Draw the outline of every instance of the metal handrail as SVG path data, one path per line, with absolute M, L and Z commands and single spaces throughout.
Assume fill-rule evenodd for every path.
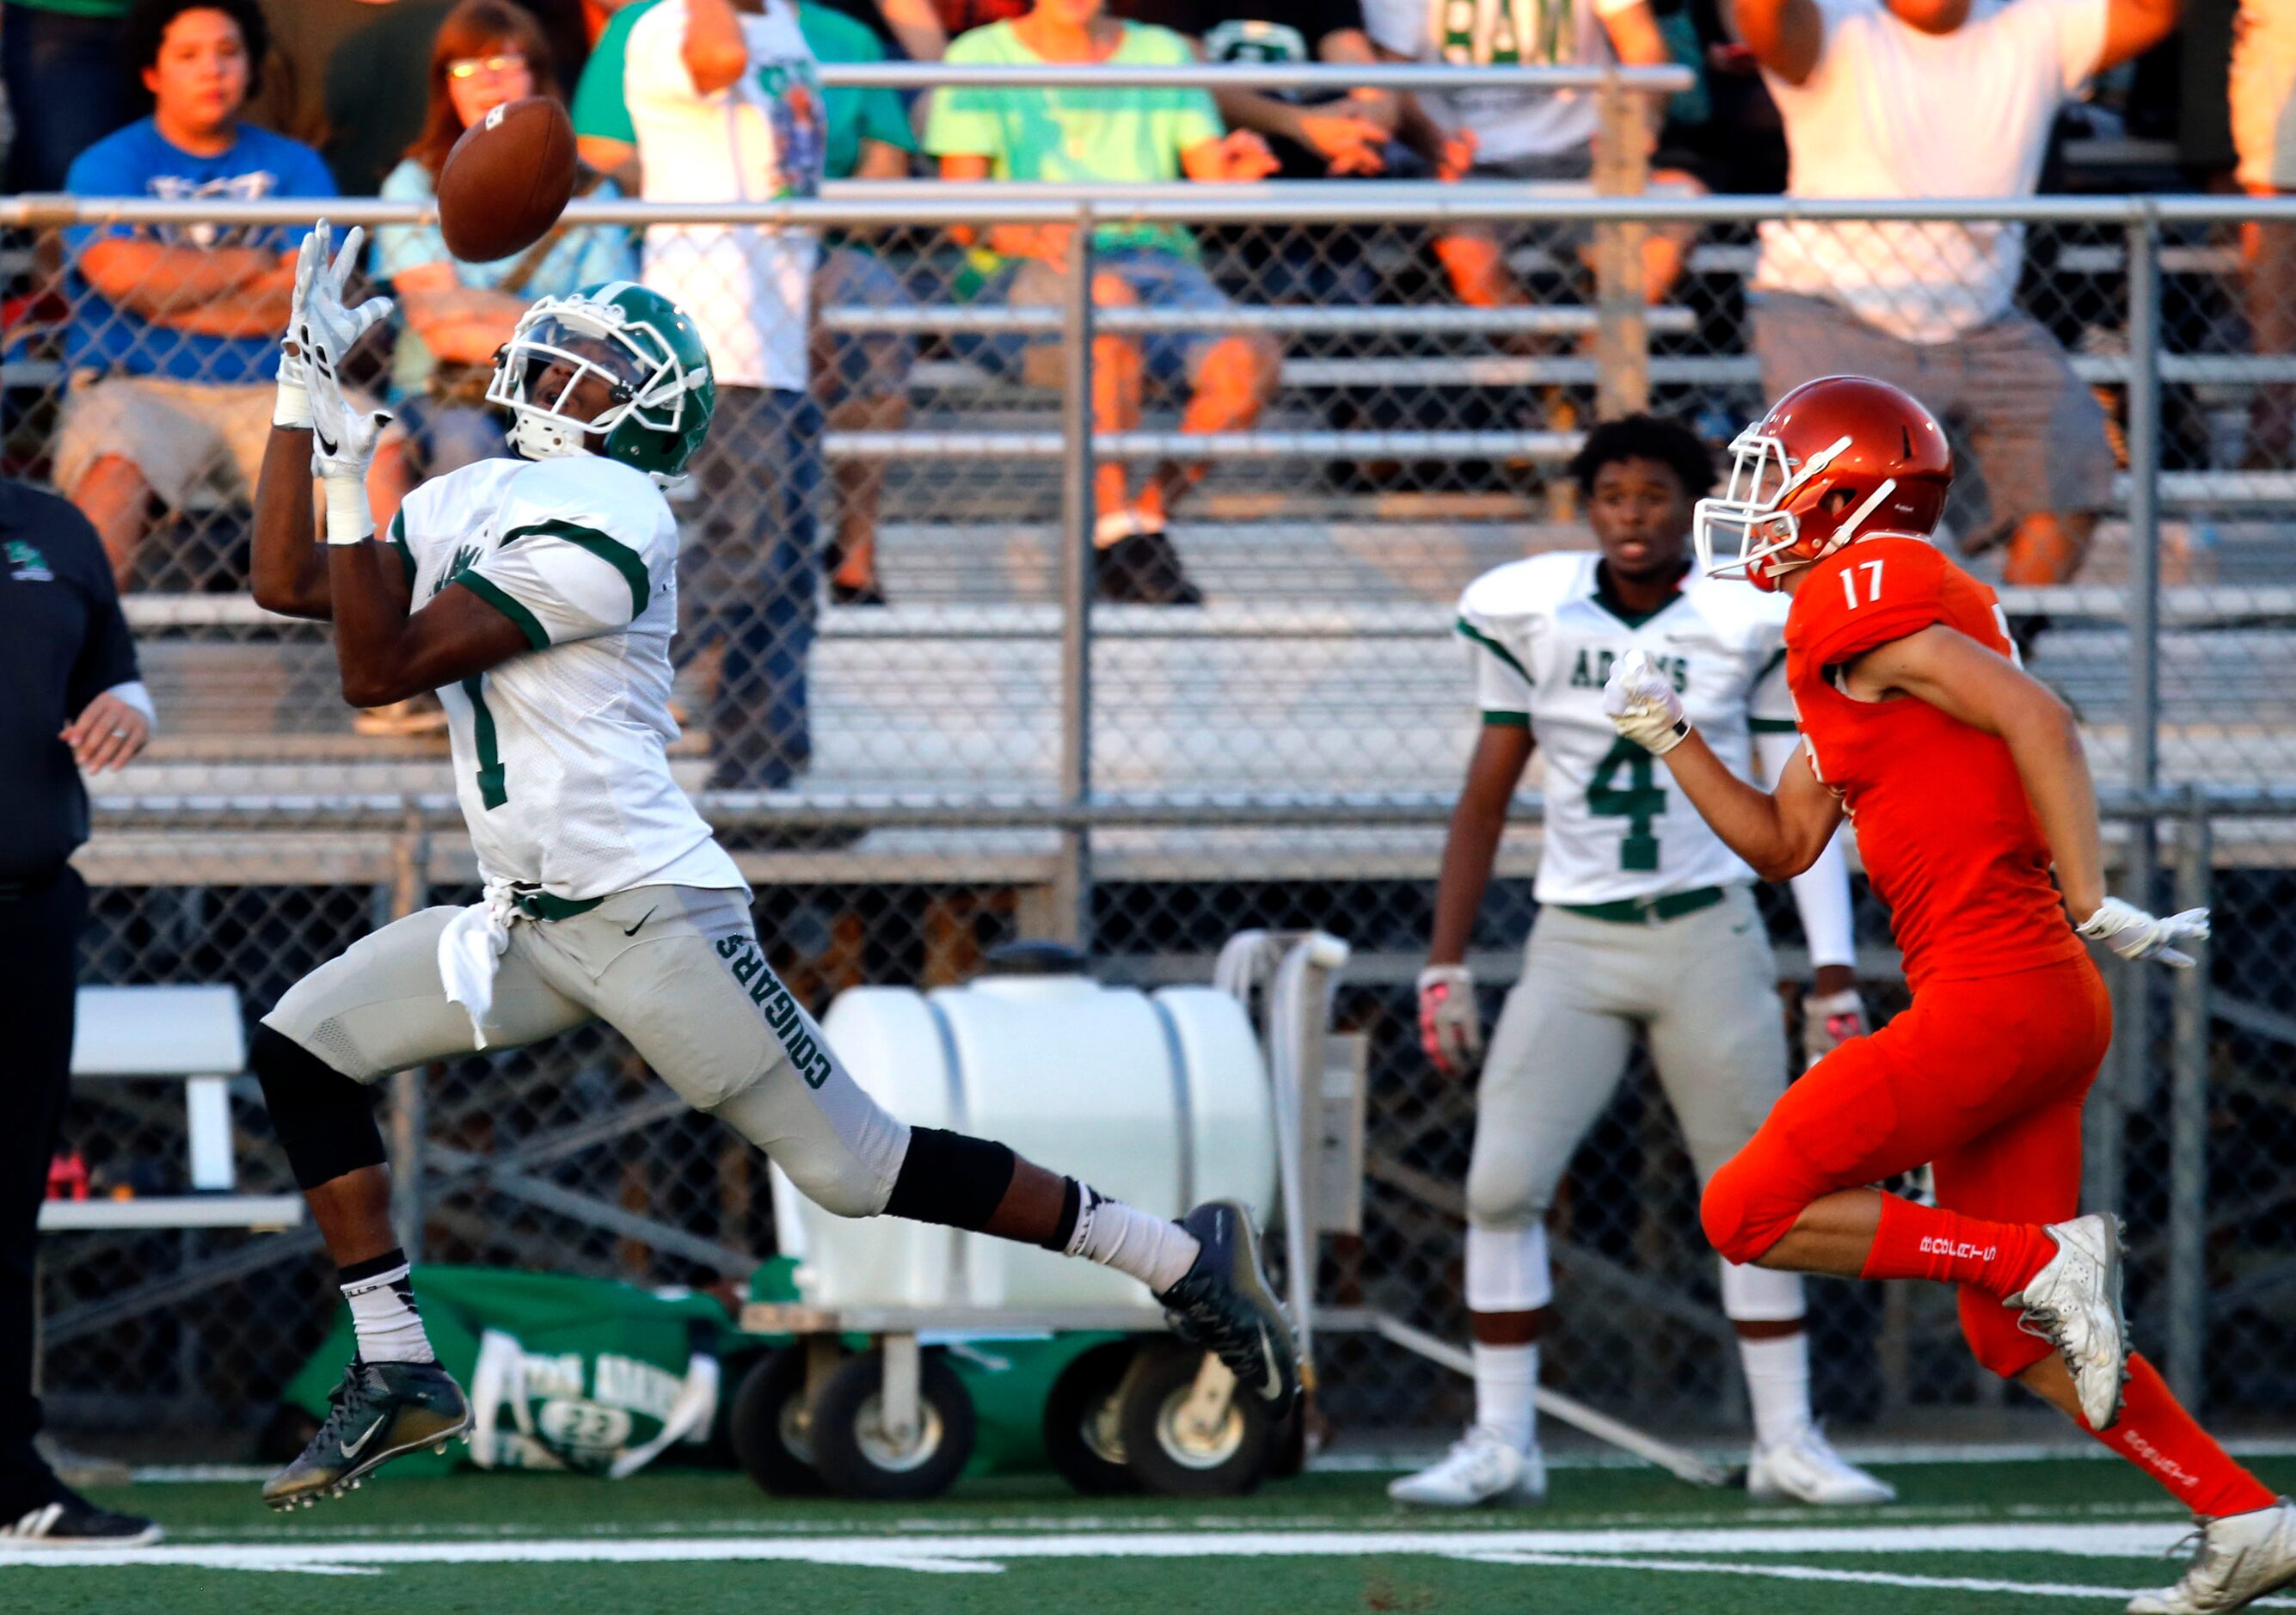
M 1110 62 L 998 64 L 887 61 L 821 64 L 818 70 L 824 87 L 882 87 L 922 90 L 947 87 L 1115 88 L 1132 87 L 1291 90 L 1430 90 L 1510 88 L 1564 93 L 1597 91 L 1612 85 L 1640 94 L 1673 94 L 1694 88 L 1696 75 L 1683 66 L 1409 63 L 1203 63 L 1157 65 Z
M 1890 223 L 1894 222 L 2082 224 L 2087 225 L 2296 223 L 2296 197 L 2155 196 L 1875 199 L 1658 194 L 1602 196 L 1488 182 L 1312 180 L 1240 184 L 1186 183 L 1142 185 L 951 184 L 931 181 L 835 182 L 815 199 L 697 204 L 585 199 L 566 209 L 569 225 L 676 225 L 944 226 L 999 222 L 1107 223 L 1406 224 L 1452 219 L 1599 224 Z M 32 193 L 0 198 L 0 228 L 113 224 L 298 225 L 325 217 L 342 225 L 419 225 L 436 222 L 436 203 L 369 199 L 170 200 Z

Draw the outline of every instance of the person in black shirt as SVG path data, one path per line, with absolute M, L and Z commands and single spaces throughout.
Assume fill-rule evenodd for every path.
M 86 912 L 86 887 L 67 861 L 88 833 L 88 808 L 81 774 L 123 767 L 147 744 L 153 718 L 107 559 L 94 529 L 68 501 L 12 482 L 0 481 L 0 1026 L 6 1029 L 11 1055 L 0 1083 L 9 1122 L 0 1132 L 0 1547 L 33 1539 L 52 1545 L 142 1545 L 160 1539 L 152 1521 L 97 1508 L 64 1486 L 33 1447 L 42 1417 L 33 1388 L 36 1226 L 67 1097 L 74 1025 L 77 939 Z

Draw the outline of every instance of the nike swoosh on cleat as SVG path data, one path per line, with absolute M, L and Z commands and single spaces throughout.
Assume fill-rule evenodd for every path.
M 625 937 L 632 937 L 650 920 L 653 913 L 658 912 L 658 905 L 655 908 L 652 908 L 636 923 L 622 933 Z
M 378 1417 L 357 1440 L 344 1444 L 342 1450 L 346 1458 L 355 1458 L 385 1421 L 386 1415 Z
M 1265 1386 L 1260 1394 L 1263 1400 L 1273 1401 L 1281 1394 L 1283 1381 L 1267 1329 L 1263 1324 L 1258 1330 L 1261 1353 L 1267 1371 Z

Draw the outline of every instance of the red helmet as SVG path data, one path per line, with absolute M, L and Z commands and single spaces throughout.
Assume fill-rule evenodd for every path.
M 1928 536 L 1942 513 L 1953 475 L 1952 454 L 1941 426 L 1916 399 L 1893 385 L 1866 377 L 1841 375 L 1814 380 L 1788 392 L 1732 443 L 1733 468 L 1725 495 L 1697 502 L 1693 537 L 1702 570 L 1722 577 L 1743 576 L 1762 589 L 1775 590 L 1782 571 L 1816 562 L 1856 539 L 1861 529 Z M 1717 566 L 1717 534 L 1737 537 L 1735 556 Z

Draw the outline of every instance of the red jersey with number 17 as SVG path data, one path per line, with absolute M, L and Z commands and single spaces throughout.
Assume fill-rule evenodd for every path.
M 2083 953 L 2052 880 L 2050 854 L 2007 745 L 1916 698 L 1905 695 L 1877 702 L 1855 700 L 1835 683 L 1840 667 L 1861 653 L 1939 623 L 2006 657 L 2015 655 L 1994 594 L 1931 545 L 1914 537 L 1879 535 L 1847 545 L 1811 566 L 1794 595 L 1785 629 L 1788 678 L 1811 767 L 1843 799 L 1872 887 L 1890 906 L 1909 983 L 1985 978 L 2036 968 Z

